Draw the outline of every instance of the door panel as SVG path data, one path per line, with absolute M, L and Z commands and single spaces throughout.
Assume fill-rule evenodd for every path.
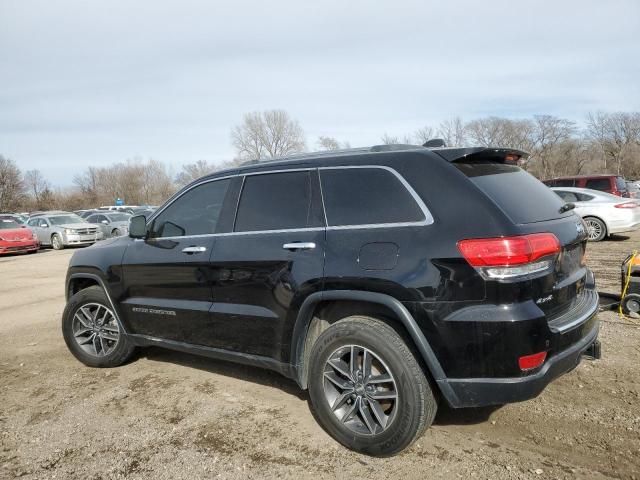
M 123 260 L 123 269 L 125 292 L 122 308 L 127 325 L 132 333 L 142 334 L 171 340 L 184 341 L 184 323 L 207 320 L 212 301 L 209 266 L 209 259 L 214 243 L 214 237 L 155 239 L 144 241 L 135 241 L 128 247 Z M 182 251 L 186 248 L 199 247 L 203 252 L 190 254 Z
M 287 329 L 287 315 L 290 309 L 299 307 L 301 299 L 321 288 L 324 263 L 324 228 L 311 231 L 245 234 L 218 237 L 211 260 L 214 293 L 210 324 L 199 331 L 191 331 L 190 341 L 209 346 L 269 357 L 281 360 L 283 332 Z M 293 242 L 314 243 L 316 248 L 292 250 L 284 249 L 282 245 Z
M 283 351 L 289 352 L 288 345 L 283 345 L 283 338 L 289 339 L 287 332 L 292 326 L 288 324 L 292 314 L 306 295 L 321 289 L 324 264 L 324 239 L 325 233 L 318 177 L 316 169 L 302 169 L 283 172 L 247 174 L 244 179 L 234 224 L 235 233 L 217 236 L 211 260 L 213 299 L 209 324 L 192 322 L 187 334 L 187 341 L 203 345 L 283 360 Z
M 158 213 L 147 227 L 148 239 L 135 241 L 126 251 L 123 260 L 124 292 L 123 313 L 131 332 L 177 341 L 185 341 L 185 331 L 189 331 L 192 326 L 207 322 L 212 302 L 211 273 L 209 261 L 215 242 L 215 234 L 228 194 L 229 178 L 205 182 L 190 188 Z

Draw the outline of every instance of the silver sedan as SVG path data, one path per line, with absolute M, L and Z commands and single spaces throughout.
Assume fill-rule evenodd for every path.
M 588 229 L 589 241 L 600 241 L 612 234 L 634 231 L 640 228 L 640 203 L 636 200 L 627 199 L 596 190 L 571 187 L 556 187 L 551 189 L 565 201 L 575 205 L 575 212 L 583 218 Z
M 89 223 L 97 225 L 99 229 L 103 232 L 105 238 L 126 235 L 128 234 L 129 221 L 131 217 L 129 214 L 117 212 L 100 212 L 89 216 L 86 220 Z

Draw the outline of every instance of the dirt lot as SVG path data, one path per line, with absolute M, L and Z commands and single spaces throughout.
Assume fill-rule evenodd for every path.
M 293 382 L 270 372 L 156 349 L 144 350 L 135 361 L 118 369 L 102 370 L 83 367 L 67 351 L 60 333 L 60 317 L 64 306 L 63 287 L 65 268 L 73 251 L 64 250 L 0 259 L 0 478 L 57 479 L 166 478 L 390 478 L 640 478 L 640 324 L 623 324 L 612 311 L 600 314 L 604 358 L 597 362 L 584 361 L 576 370 L 553 383 L 538 399 L 497 409 L 457 411 L 441 409 L 434 426 L 408 451 L 392 459 L 375 459 L 353 453 L 336 444 L 314 421 L 306 397 Z M 589 263 L 596 272 L 600 290 L 618 291 L 619 263 L 632 248 L 640 246 L 640 232 L 627 239 L 621 238 L 589 246 Z

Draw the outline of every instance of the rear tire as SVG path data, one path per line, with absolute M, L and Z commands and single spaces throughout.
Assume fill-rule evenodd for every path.
M 413 443 L 434 420 L 437 409 L 437 403 L 431 386 L 414 354 L 396 331 L 386 323 L 370 317 L 352 316 L 335 323 L 320 335 L 312 348 L 309 359 L 309 393 L 318 421 L 333 438 L 350 449 L 373 456 L 390 456 L 398 453 Z
M 120 230 L 116 228 L 111 233 L 112 237 L 117 237 L 121 236 L 121 232 Z
M 51 240 L 51 244 L 53 249 L 57 250 L 61 250 L 64 248 L 64 244 L 62 239 L 58 233 L 52 235 Z
M 135 351 L 135 348 L 124 333 L 102 288 L 98 286 L 91 286 L 76 293 L 68 302 L 62 315 L 62 329 L 65 342 L 70 351 L 79 361 L 88 366 L 101 368 L 106 367 L 115 367 L 121 365 L 131 358 Z
M 588 240 L 596 242 L 601 241 L 605 239 L 607 235 L 607 229 L 606 225 L 603 221 L 598 218 L 594 217 L 585 217 L 584 221 L 587 227 Z

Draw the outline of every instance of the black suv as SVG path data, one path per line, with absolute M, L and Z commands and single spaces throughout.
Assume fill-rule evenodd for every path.
M 372 455 L 392 455 L 409 446 L 433 421 L 439 400 L 455 408 L 517 402 L 535 397 L 556 377 L 576 367 L 585 352 L 598 343 L 597 296 L 593 274 L 584 264 L 587 235 L 582 221 L 547 187 L 517 166 L 525 152 L 492 148 L 428 148 L 416 146 L 380 146 L 371 148 L 303 155 L 276 161 L 255 163 L 207 176 L 182 189 L 146 220 L 144 216 L 132 217 L 129 237 L 112 238 L 73 254 L 66 279 L 67 304 L 61 325 L 68 348 L 82 363 L 94 367 L 114 367 L 130 359 L 136 347 L 153 345 L 277 370 L 307 390 L 322 427 L 345 446 Z

